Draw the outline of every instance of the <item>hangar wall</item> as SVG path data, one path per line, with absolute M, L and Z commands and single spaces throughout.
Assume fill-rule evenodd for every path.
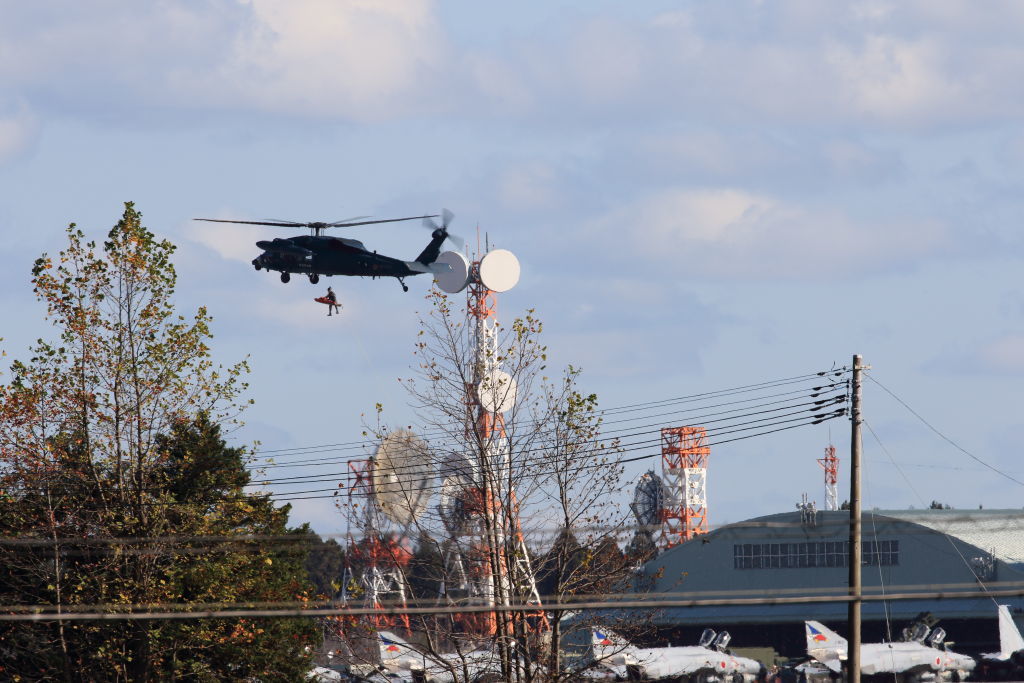
M 998 650 L 996 603 L 984 590 L 1024 581 L 1024 510 L 956 510 L 888 511 L 875 510 L 863 512 L 864 567 L 862 573 L 865 593 L 931 591 L 945 589 L 968 590 L 977 596 L 969 599 L 865 602 L 862 609 L 865 643 L 884 639 L 891 628 L 893 637 L 922 611 L 937 616 L 958 648 L 969 651 Z M 662 553 L 642 566 L 634 580 L 634 591 L 704 598 L 842 594 L 847 592 L 849 515 L 848 511 L 820 511 L 812 523 L 800 512 L 786 512 L 723 526 Z M 814 604 L 672 608 L 657 611 L 652 617 L 661 643 L 686 644 L 693 641 L 704 627 L 729 628 L 738 647 L 767 645 L 792 655 L 803 648 L 803 620 L 817 619 L 844 633 L 847 611 L 846 602 Z M 1024 612 L 1024 599 L 1000 598 L 1019 619 Z

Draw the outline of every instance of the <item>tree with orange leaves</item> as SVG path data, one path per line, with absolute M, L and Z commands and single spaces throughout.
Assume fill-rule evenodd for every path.
M 0 387 L 0 606 L 0 612 L 16 614 L 33 607 L 56 613 L 142 611 L 204 603 L 229 604 L 304 600 L 310 593 L 303 562 L 305 532 L 287 527 L 288 507 L 275 508 L 269 497 L 245 492 L 249 480 L 244 450 L 226 446 L 220 428 L 236 421 L 244 405 L 246 362 L 219 368 L 210 358 L 210 316 L 202 307 L 189 320 L 177 314 L 172 301 L 177 278 L 171 259 L 175 247 L 147 230 L 131 202 L 100 247 L 72 224 L 67 231 L 68 246 L 56 257 L 42 256 L 33 264 L 33 285 L 59 335 L 56 341 L 37 341 L 29 360 L 12 364 L 10 382 Z M 296 680 L 309 667 L 308 647 L 318 644 L 312 623 L 281 619 L 77 621 L 60 617 L 40 622 L 4 621 L 0 627 L 0 678 L 7 680 L 100 680 L 141 681 L 186 678 L 201 680 Z

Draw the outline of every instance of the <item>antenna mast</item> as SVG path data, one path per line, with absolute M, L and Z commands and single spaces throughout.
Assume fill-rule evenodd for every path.
M 824 471 L 825 491 L 825 510 L 831 511 L 835 511 L 839 509 L 837 486 L 838 478 L 838 471 L 839 459 L 836 455 L 836 448 L 831 444 L 825 448 L 825 456 L 821 458 L 817 459 L 817 461 Z
M 467 465 L 472 474 L 461 478 L 464 488 L 458 492 L 459 476 L 450 477 L 451 486 L 443 505 L 442 516 L 452 523 L 448 532 L 452 534 L 447 552 L 445 591 L 450 586 L 460 588 L 479 604 L 508 606 L 515 600 L 537 605 L 538 613 L 525 615 L 529 628 L 546 629 L 546 618 L 540 608 L 540 599 L 520 523 L 505 416 L 516 404 L 516 383 L 513 377 L 501 369 L 497 319 L 497 294 L 511 289 L 518 282 L 520 269 L 518 260 L 510 251 L 499 249 L 486 252 L 479 261 L 471 263 L 459 254 L 443 255 L 453 270 L 435 278 L 444 292 L 457 293 L 467 288 L 467 317 L 472 336 L 473 362 L 471 377 L 466 386 L 466 438 L 474 453 L 467 454 Z M 496 611 L 461 615 L 457 618 L 470 632 L 489 635 L 512 635 L 522 615 Z M 476 540 L 471 544 L 468 553 L 459 552 L 457 533 L 459 510 L 475 530 Z
M 362 594 L 362 607 L 381 611 L 385 601 L 393 601 L 401 607 L 406 607 L 406 586 L 405 575 L 412 554 L 395 537 L 381 533 L 382 520 L 379 519 L 373 481 L 374 459 L 349 462 L 353 483 L 348 492 L 349 528 L 357 527 L 360 531 L 360 537 L 358 541 L 349 534 L 347 556 L 355 560 L 362 569 L 357 581 Z M 410 625 L 407 615 L 372 614 L 366 618 L 373 628 L 380 630 L 401 626 L 409 631 Z M 348 568 L 344 580 L 357 579 Z M 350 586 L 346 585 L 343 589 L 346 602 Z
M 706 486 L 707 476 L 707 460 L 710 454 L 710 447 L 706 445 L 706 431 L 704 427 L 686 426 L 662 429 L 662 463 L 664 490 L 664 498 L 661 515 L 662 525 L 661 547 L 667 549 L 684 542 L 697 535 L 708 533 Z

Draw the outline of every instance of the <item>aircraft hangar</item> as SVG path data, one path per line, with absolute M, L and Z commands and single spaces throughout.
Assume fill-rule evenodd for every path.
M 862 611 L 864 643 L 898 638 L 902 628 L 924 611 L 938 618 L 955 650 L 972 653 L 998 651 L 997 604 L 1009 604 L 1019 627 L 1024 621 L 1024 597 L 992 597 L 986 591 L 1024 589 L 1024 511 L 1017 510 L 867 510 L 862 515 L 863 547 L 862 581 L 865 595 L 945 591 L 970 592 L 972 598 L 864 601 Z M 770 515 L 722 526 L 666 550 L 642 566 L 633 579 L 633 591 L 684 599 L 837 595 L 848 592 L 849 511 L 804 511 Z M 845 636 L 847 613 L 846 602 L 795 604 L 667 607 L 631 615 L 638 623 L 646 621 L 656 636 L 646 644 L 695 644 L 703 627 L 730 630 L 735 648 L 770 646 L 787 656 L 804 653 L 804 619 L 817 619 Z

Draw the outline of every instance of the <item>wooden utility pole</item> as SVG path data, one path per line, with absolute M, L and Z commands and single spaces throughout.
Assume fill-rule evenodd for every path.
M 862 393 L 861 372 L 869 367 L 862 364 L 862 356 L 854 355 L 853 360 L 851 391 L 851 447 L 849 561 L 849 590 L 851 599 L 848 605 L 848 626 L 847 683 L 860 683 L 861 647 L 861 597 L 862 589 L 861 570 L 862 566 L 861 527 L 861 397 Z

